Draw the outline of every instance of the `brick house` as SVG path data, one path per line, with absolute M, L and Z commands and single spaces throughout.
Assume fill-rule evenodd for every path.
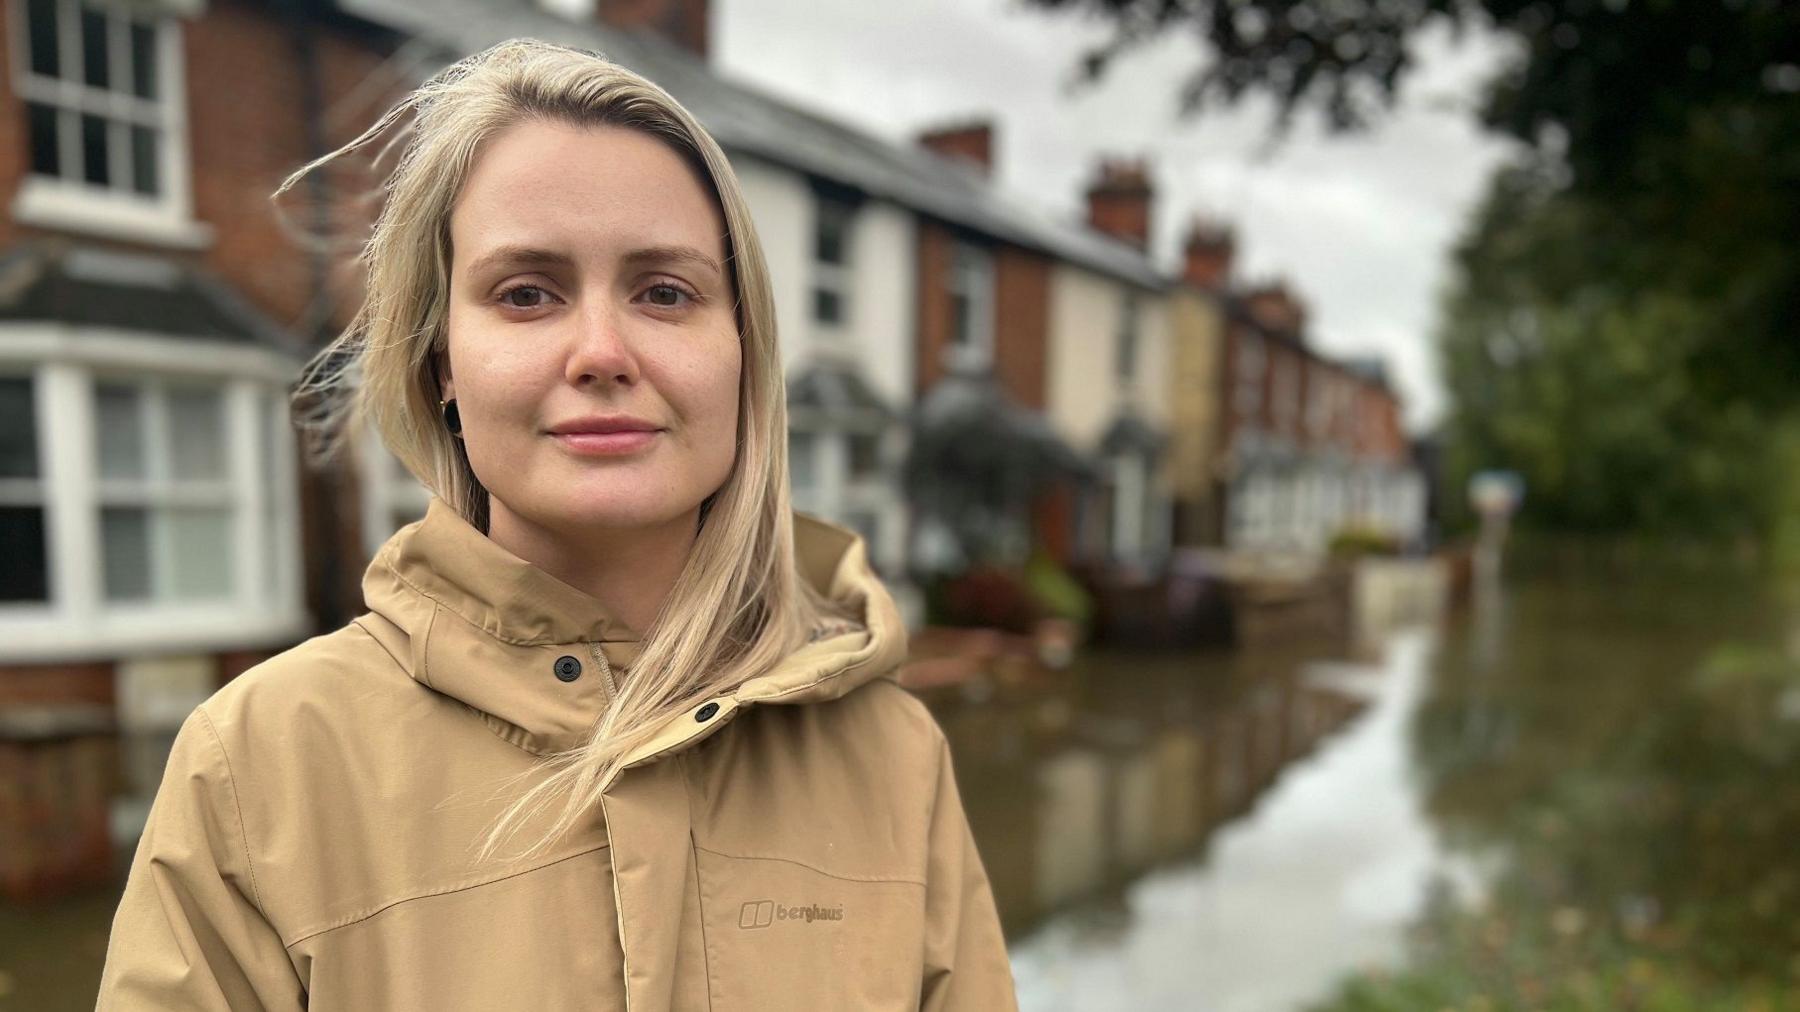
M 65 768 L 75 786 L 35 781 L 47 796 L 9 791 L 0 807 L 0 891 L 23 896 L 109 873 L 108 823 L 118 821 L 127 834 L 155 785 L 170 737 L 191 706 L 245 666 L 312 633 L 321 607 L 343 607 L 332 589 L 332 513 L 301 508 L 332 494 L 332 476 L 302 473 L 286 395 L 319 332 L 343 321 L 337 277 L 286 235 L 267 198 L 285 173 L 326 148 L 373 101 L 398 39 L 390 31 L 319 5 L 175 1 L 98 5 L 69 0 L 13 0 L 0 21 L 0 136 L 0 305 L 0 695 L 0 765 L 15 786 L 31 768 Z M 322 210 L 310 194 L 288 206 L 305 221 Z M 116 768 L 124 771 L 126 802 L 110 811 Z
M 1351 528 L 1414 544 L 1423 534 L 1425 481 L 1411 464 L 1409 445 L 1401 424 L 1401 403 L 1379 360 L 1332 358 L 1310 346 L 1305 304 L 1281 282 L 1245 287 L 1234 282 L 1231 272 L 1235 243 L 1229 229 L 1199 221 L 1186 239 L 1182 283 L 1176 295 L 1177 413 L 1184 421 L 1176 436 L 1174 472 L 1181 545 L 1218 545 L 1243 552 L 1318 555 L 1336 535 Z

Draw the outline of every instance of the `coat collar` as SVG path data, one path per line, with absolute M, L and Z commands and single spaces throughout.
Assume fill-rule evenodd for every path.
M 401 528 L 376 552 L 361 581 L 369 615 L 358 619 L 419 683 L 472 707 L 503 738 L 540 755 L 578 746 L 612 697 L 608 674 L 636 659 L 637 635 L 592 597 L 505 550 L 467 522 L 442 499 L 431 498 L 424 518 Z M 863 540 L 851 531 L 796 513 L 793 528 L 801 576 L 859 619 L 819 627 L 811 641 L 771 670 L 707 702 L 717 704 L 705 720 L 683 713 L 668 721 L 630 766 L 694 744 L 727 722 L 739 708 L 756 703 L 806 703 L 836 698 L 869 681 L 892 676 L 906 654 L 906 630 L 891 596 L 870 568 Z M 571 682 L 557 676 L 572 668 L 569 658 L 581 669 Z

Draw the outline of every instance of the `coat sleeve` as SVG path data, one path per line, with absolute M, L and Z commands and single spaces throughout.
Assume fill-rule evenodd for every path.
M 96 1009 L 102 1010 L 195 1010 L 288 1012 L 305 1008 L 305 991 L 278 935 L 262 913 L 227 756 L 210 718 L 198 707 L 181 725 L 129 871 L 123 895 L 113 920 Z
M 939 735 L 937 791 L 929 829 L 929 852 L 926 889 L 926 939 L 921 1007 L 926 1012 L 1000 1012 L 1017 1008 L 1013 976 L 992 892 L 962 805 L 947 741 Z

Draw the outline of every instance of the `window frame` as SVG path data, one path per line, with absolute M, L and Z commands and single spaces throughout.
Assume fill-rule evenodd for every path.
M 946 281 L 946 289 L 950 302 L 950 326 L 944 353 L 951 368 L 974 371 L 991 367 L 995 356 L 995 330 L 994 307 L 995 264 L 992 251 L 985 246 L 965 238 L 953 239 Z M 959 327 L 955 301 L 960 297 L 968 304 L 967 317 L 970 326 L 966 335 Z
M 853 201 L 818 192 L 814 197 L 812 237 L 809 316 L 815 332 L 827 338 L 840 339 L 850 331 L 854 308 L 855 238 L 858 207 Z M 840 259 L 835 262 L 823 258 L 824 232 L 828 222 L 835 222 L 840 230 L 838 241 Z M 838 310 L 837 320 L 826 320 L 819 312 L 821 293 L 828 293 L 835 297 Z
M 96 328 L 31 323 L 0 327 L 0 373 L 34 377 L 40 470 L 47 499 L 48 600 L 0 603 L 0 662 L 52 662 L 115 657 L 143 651 L 253 649 L 294 639 L 308 628 L 301 568 L 297 449 L 292 438 L 274 439 L 275 432 L 289 433 L 287 392 L 301 365 L 273 350 Z M 228 544 L 231 585 L 224 598 L 110 600 L 105 596 L 100 512 L 105 503 L 97 437 L 97 385 L 119 375 L 174 384 L 218 384 L 224 412 L 223 456 L 230 501 Z M 267 451 L 277 455 L 273 462 L 257 459 Z
M 859 412 L 823 417 L 812 410 L 791 413 L 788 426 L 790 494 L 792 509 L 844 526 L 855 526 L 854 517 L 863 515 L 869 522 L 865 537 L 872 558 L 880 565 L 899 565 L 898 554 L 903 548 L 898 539 L 903 530 L 905 518 L 903 497 L 895 496 L 895 468 L 902 433 L 895 423 L 875 412 Z M 852 440 L 858 436 L 874 438 L 875 464 L 867 473 L 857 474 L 853 471 Z M 794 464 L 796 436 L 810 453 L 809 483 L 797 483 Z
M 46 597 L 41 600 L 45 604 L 54 599 L 56 588 L 55 572 L 51 561 L 54 555 L 50 540 L 51 495 L 43 446 L 44 433 L 47 423 L 41 382 L 33 370 L 0 362 L 0 379 L 24 379 L 30 391 L 34 427 L 36 475 L 32 477 L 0 476 L 0 507 L 36 508 L 41 513 L 45 556 L 44 588 Z M 0 609 L 41 607 L 38 599 L 22 598 L 15 600 L 0 600 Z
M 147 14 L 117 3 L 50 0 L 57 12 L 59 76 L 40 75 L 31 65 L 28 0 L 7 3 L 13 90 L 27 117 L 33 104 L 56 110 L 60 171 L 55 177 L 33 171 L 27 146 L 25 171 L 10 210 L 20 223 L 195 250 L 211 244 L 213 230 L 193 219 L 181 19 L 171 13 Z M 81 10 L 95 10 L 107 19 L 109 86 L 101 89 L 70 73 L 82 63 Z M 126 177 L 100 186 L 84 180 L 82 171 L 81 116 L 98 116 L 106 126 L 108 177 Z M 129 91 L 130 27 L 134 22 L 150 28 L 155 59 L 154 98 L 142 98 Z M 133 189 L 130 177 L 132 124 L 152 130 L 158 138 L 156 169 L 158 192 L 149 196 Z
M 1142 300 L 1137 291 L 1126 289 L 1121 293 L 1117 337 L 1114 359 L 1115 379 L 1129 386 L 1137 381 L 1142 348 L 1143 314 Z
M 1265 372 L 1268 367 L 1268 349 L 1264 346 L 1262 337 L 1252 334 L 1242 334 L 1238 340 L 1234 357 L 1234 384 L 1233 405 L 1239 416 L 1255 417 L 1261 410 Z
M 222 432 L 229 436 L 234 422 L 260 429 L 252 419 L 234 417 L 230 401 L 230 382 L 216 379 L 199 383 L 188 377 L 137 374 L 97 367 L 89 375 L 97 413 L 99 388 L 109 385 L 135 390 L 144 474 L 134 478 L 109 477 L 99 468 L 98 445 L 95 452 L 95 507 L 100 527 L 104 563 L 104 516 L 107 509 L 143 511 L 148 527 L 149 597 L 111 597 L 102 566 L 102 596 L 108 608 L 159 607 L 164 603 L 183 600 L 216 602 L 248 589 L 231 585 L 215 597 L 180 598 L 174 586 L 177 555 L 170 515 L 184 509 L 225 510 L 233 528 L 241 522 L 240 475 L 235 475 L 228 442 L 221 446 L 221 473 L 215 477 L 185 477 L 175 474 L 173 449 L 177 441 L 172 414 L 173 393 L 183 388 L 204 390 L 216 398 Z
M 371 559 L 401 526 L 392 522 L 402 509 L 418 518 L 423 518 L 433 493 L 405 468 L 388 449 L 371 421 L 363 430 L 356 458 L 362 492 L 362 535 L 365 554 Z

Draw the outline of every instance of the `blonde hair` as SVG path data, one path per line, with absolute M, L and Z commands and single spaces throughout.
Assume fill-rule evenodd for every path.
M 514 39 L 470 55 L 445 68 L 398 102 L 357 138 L 293 172 L 272 195 L 277 199 L 310 172 L 377 139 L 410 112 L 413 121 L 378 154 L 377 164 L 402 137 L 407 142 L 382 186 L 382 205 L 358 258 L 366 269 L 366 297 L 347 328 L 313 359 L 295 392 L 296 406 L 324 405 L 312 419 L 317 455 L 331 457 L 365 420 L 373 423 L 387 447 L 411 472 L 481 531 L 487 529 L 488 499 L 460 444 L 441 423 L 435 362 L 446 347 L 445 323 L 451 259 L 449 215 L 484 138 L 530 117 L 576 125 L 610 125 L 645 131 L 687 158 L 710 184 L 723 213 L 742 349 L 737 450 L 732 472 L 703 508 L 700 530 L 682 572 L 642 641 L 640 655 L 583 746 L 547 757 L 549 774 L 504 811 L 480 844 L 480 861 L 560 795 L 564 802 L 551 828 L 521 855 L 538 854 L 592 811 L 630 753 L 649 740 L 659 724 L 762 673 L 800 646 L 832 607 L 798 574 L 789 501 L 785 394 L 768 269 L 740 185 L 722 150 L 695 119 L 660 87 L 593 52 L 531 39 Z

